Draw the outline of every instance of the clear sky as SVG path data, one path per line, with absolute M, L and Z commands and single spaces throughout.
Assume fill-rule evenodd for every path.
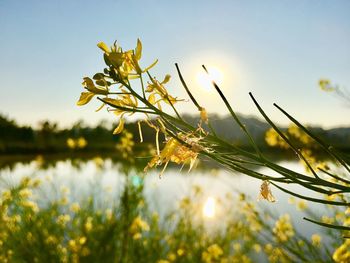
M 281 0 L 249 1 L 203 1 L 119 1 L 115 0 L 93 1 L 32 1 L 0 0 L 0 112 L 8 115 L 23 124 L 36 124 L 39 120 L 48 119 L 59 122 L 62 127 L 80 119 L 92 124 L 101 119 L 114 119 L 106 112 L 93 112 L 99 105 L 96 101 L 87 106 L 78 108 L 75 104 L 82 90 L 81 84 L 83 76 L 90 76 L 103 68 L 102 52 L 95 46 L 100 40 L 110 44 L 117 39 L 124 48 L 133 48 L 138 37 L 142 40 L 144 48 L 143 64 L 147 65 L 157 57 L 160 61 L 157 67 L 151 72 L 160 79 L 166 72 L 174 76 L 169 86 L 172 93 L 181 97 L 184 93 L 176 78 L 174 63 L 179 63 L 188 82 L 201 102 L 209 111 L 222 114 L 227 113 L 216 94 L 199 87 L 196 77 L 203 63 L 220 69 L 223 75 L 222 88 L 236 110 L 247 115 L 259 115 L 248 97 L 248 91 L 252 91 L 272 118 L 283 125 L 287 120 L 271 106 L 275 101 L 302 122 L 328 127 L 341 126 L 350 126 L 350 108 L 336 97 L 321 91 L 317 85 L 318 79 L 326 77 L 343 86 L 350 88 L 350 1 L 345 0 L 285 1 Z M 179 106 L 184 111 L 195 110 L 191 105 Z

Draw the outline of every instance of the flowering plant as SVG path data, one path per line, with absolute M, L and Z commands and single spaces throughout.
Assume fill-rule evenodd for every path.
M 219 95 L 233 119 L 238 124 L 250 143 L 254 150 L 248 151 L 219 137 L 211 124 L 205 109 L 192 94 L 185 81 L 177 64 L 175 64 L 181 82 L 189 97 L 199 112 L 198 125 L 194 126 L 184 120 L 175 107 L 181 99 L 168 93 L 166 85 L 170 80 L 170 75 L 166 75 L 163 80 L 159 81 L 150 73 L 150 69 L 156 65 L 157 60 L 143 70 L 140 64 L 142 49 L 141 40 L 137 40 L 136 48 L 125 51 L 115 42 L 110 49 L 103 41 L 97 45 L 103 52 L 103 56 L 106 66 L 103 71 L 95 74 L 92 79 L 84 76 L 83 87 L 87 90 L 81 94 L 78 105 L 85 105 L 95 96 L 102 102 L 101 109 L 105 106 L 119 118 L 119 123 L 113 133 L 118 134 L 123 131 L 126 114 L 139 114 L 143 117 L 138 123 L 140 138 L 142 142 L 142 123 L 154 129 L 156 134 L 156 154 L 145 167 L 145 171 L 154 167 L 164 165 L 161 175 L 170 161 L 181 165 L 190 164 L 191 169 L 198 156 L 208 157 L 227 168 L 247 175 L 262 180 L 260 198 L 270 201 L 275 201 L 270 188 L 270 184 L 293 196 L 313 202 L 342 207 L 349 207 L 350 176 L 350 164 L 349 159 L 315 135 L 312 131 L 305 127 L 282 108 L 276 104 L 273 105 L 286 116 L 293 124 L 289 135 L 282 131 L 266 114 L 253 95 L 249 93 L 250 97 L 260 113 L 271 127 L 267 134 L 267 141 L 291 149 L 305 165 L 307 169 L 305 174 L 294 171 L 275 163 L 262 153 L 250 133 L 235 112 L 218 85 L 213 81 L 213 87 Z M 310 152 L 297 147 L 291 137 L 296 137 L 304 145 L 312 143 L 324 151 L 327 155 L 337 166 L 333 171 L 328 167 L 313 159 Z M 296 184 L 317 193 L 324 194 L 326 198 L 306 196 L 292 191 L 285 187 L 289 184 Z M 350 226 L 325 223 L 315 219 L 303 218 L 309 221 L 327 227 L 350 231 Z M 163 133 L 166 139 L 164 148 L 160 149 L 159 140 L 159 133 Z M 263 167 L 268 168 L 270 172 L 262 173 L 251 167 Z M 139 80 L 141 89 L 137 90 L 134 85 L 134 80 Z M 172 110 L 174 114 L 168 113 L 164 106 Z M 144 75 L 149 81 L 145 86 Z M 203 64 L 203 70 L 207 70 Z M 208 128 L 204 129 L 205 124 Z

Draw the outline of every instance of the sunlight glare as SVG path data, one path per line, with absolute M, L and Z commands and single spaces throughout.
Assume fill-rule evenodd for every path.
M 215 198 L 211 197 L 208 197 L 203 206 L 202 212 L 204 217 L 209 218 L 213 218 L 215 216 L 216 212 L 216 203 Z
M 214 89 L 214 87 L 212 85 L 212 81 L 215 81 L 219 86 L 222 85 L 223 81 L 223 75 L 222 71 L 215 67 L 208 67 L 208 70 L 209 74 L 208 74 L 203 70 L 197 73 L 197 77 L 196 77 L 198 85 L 205 90 L 209 91 Z

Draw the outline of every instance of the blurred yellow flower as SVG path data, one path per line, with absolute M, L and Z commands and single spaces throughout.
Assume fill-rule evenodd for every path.
M 337 248 L 336 249 L 334 252 L 332 257 L 335 262 L 344 263 L 350 262 L 350 239 L 345 239 L 344 243 Z
M 273 233 L 274 233 L 277 240 L 281 242 L 285 242 L 289 240 L 289 238 L 293 237 L 295 233 L 292 225 L 290 220 L 290 216 L 287 214 L 280 216 L 280 218 L 276 221 L 275 226 L 273 229 Z
M 80 211 L 80 207 L 79 203 L 75 202 L 71 204 L 70 207 L 70 211 L 75 212 L 73 213 L 78 213 Z
M 322 239 L 320 235 L 316 234 L 313 234 L 311 237 L 312 244 L 315 246 L 317 246 L 317 247 L 321 245 L 321 243 Z
M 289 147 L 289 146 L 277 132 L 272 128 L 270 128 L 265 134 L 265 140 L 268 145 L 274 147 L 280 147 L 284 149 L 288 149 Z
M 307 204 L 304 200 L 300 200 L 299 202 L 298 200 L 297 206 L 298 210 L 302 210 L 301 211 L 306 209 L 307 208 Z
M 180 256 L 184 255 L 185 252 L 184 249 L 180 248 L 177 250 L 177 255 Z
M 70 215 L 66 214 L 61 214 L 63 215 L 59 215 L 56 221 L 59 224 L 63 226 L 65 226 L 67 222 L 69 222 L 71 218 L 70 219 Z
M 260 253 L 261 251 L 261 246 L 258 244 L 254 244 L 253 246 L 253 250 L 254 249 L 256 253 Z
M 213 244 L 207 248 L 207 250 L 202 253 L 202 260 L 205 262 L 213 262 L 220 259 L 220 258 L 223 254 L 223 249 L 222 251 L 221 247 L 216 244 Z
M 92 230 L 92 226 L 93 226 L 92 224 L 93 218 L 89 216 L 89 218 L 88 216 L 84 225 L 86 231 L 89 232 Z
M 75 142 L 74 139 L 70 138 L 68 138 L 66 142 L 68 147 L 72 149 L 74 149 L 76 145 L 75 146 Z

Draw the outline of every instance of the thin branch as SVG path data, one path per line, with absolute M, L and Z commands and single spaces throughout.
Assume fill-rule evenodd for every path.
M 310 164 L 299 150 L 294 147 L 294 146 L 290 141 L 280 130 L 271 120 L 262 109 L 250 91 L 249 94 L 259 111 L 265 119 L 271 126 L 283 139 L 294 151 L 306 164 L 314 176 L 315 178 L 319 178 L 319 177 Z

